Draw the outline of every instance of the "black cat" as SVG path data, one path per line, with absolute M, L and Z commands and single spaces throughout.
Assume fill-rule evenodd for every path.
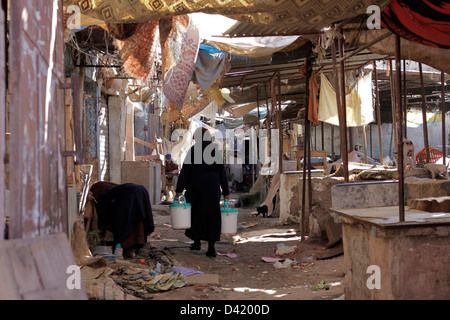
M 268 212 L 268 208 L 267 205 L 263 205 L 261 206 L 256 208 L 258 213 L 255 216 L 255 217 L 261 214 L 262 214 L 263 218 L 265 218 Z

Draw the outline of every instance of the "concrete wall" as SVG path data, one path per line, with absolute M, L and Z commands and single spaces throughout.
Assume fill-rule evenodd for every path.
M 383 300 L 397 300 L 404 299 L 425 300 L 448 299 L 450 295 L 450 274 L 448 249 L 450 245 L 450 226 L 420 227 L 411 227 L 395 228 L 381 236 L 374 236 L 372 227 L 366 224 L 359 224 L 343 221 L 344 263 L 345 267 L 344 290 L 346 300 L 366 300 L 370 299 Z M 372 288 L 367 285 L 377 282 L 368 278 L 376 273 L 367 268 L 373 266 L 378 267 L 379 281 L 379 288 Z
M 450 257 L 447 252 L 450 245 L 450 222 L 439 222 L 434 224 L 416 223 L 411 222 L 389 227 L 385 225 L 369 223 L 355 215 L 352 217 L 339 215 L 339 220 L 342 224 L 343 236 L 345 273 L 344 286 L 345 299 L 349 300 L 386 299 L 448 299 L 450 295 Z M 361 217 L 366 208 L 398 205 L 398 184 L 394 182 L 342 184 L 332 187 L 332 200 L 334 209 L 361 208 Z M 417 182 L 405 183 L 405 199 L 441 196 L 450 195 L 450 180 L 430 180 Z M 377 273 L 379 281 L 368 278 Z M 379 287 L 369 287 L 378 282 Z
M 121 183 L 121 161 L 125 160 L 125 135 L 126 113 L 126 109 L 125 102 L 118 96 L 110 96 L 108 100 L 109 122 L 109 141 L 110 181 L 116 183 Z
M 331 190 L 332 205 L 334 209 L 357 208 L 377 207 L 386 206 L 398 206 L 398 182 L 384 181 L 386 182 L 371 182 L 344 184 L 333 186 Z M 430 197 L 438 197 L 450 195 L 450 180 L 435 180 L 429 179 L 427 180 L 412 182 L 405 182 L 405 201 L 411 199 Z

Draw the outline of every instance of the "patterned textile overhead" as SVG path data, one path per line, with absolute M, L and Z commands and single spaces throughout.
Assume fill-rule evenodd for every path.
M 127 74 L 140 80 L 146 81 L 151 76 L 153 69 L 155 54 L 155 38 L 158 28 L 158 21 L 150 21 L 152 22 L 141 23 L 137 25 L 133 35 L 124 40 L 116 40 L 116 45 L 120 53 L 123 63 L 123 67 Z
M 92 24 L 93 19 L 109 23 L 128 23 L 145 22 L 182 14 L 201 12 L 212 14 L 220 14 L 246 23 L 272 25 L 279 27 L 295 26 L 298 30 L 319 30 L 326 26 L 337 21 L 353 18 L 366 13 L 367 7 L 371 5 L 377 5 L 382 9 L 388 4 L 390 0 L 346 0 L 334 1 L 312 0 L 287 0 L 283 1 L 263 0 L 244 1 L 238 0 L 206 0 L 188 1 L 166 0 L 131 0 L 127 1 L 117 0 L 63 0 L 65 6 L 75 5 L 79 6 L 82 15 L 81 20 L 83 26 L 83 16 L 88 17 Z
M 163 69 L 168 71 L 163 74 L 164 82 L 163 92 L 170 101 L 180 112 L 183 107 L 185 96 L 191 79 L 193 74 L 198 53 L 200 39 L 198 29 L 192 22 L 187 15 L 182 16 L 172 17 L 172 23 L 174 26 L 171 32 L 168 33 L 166 42 L 170 43 L 166 47 L 162 45 L 163 65 Z
M 429 46 L 450 49 L 450 1 L 434 0 L 424 0 L 420 1 L 414 0 L 394 0 L 382 11 L 382 20 L 383 26 L 402 37 L 414 42 Z

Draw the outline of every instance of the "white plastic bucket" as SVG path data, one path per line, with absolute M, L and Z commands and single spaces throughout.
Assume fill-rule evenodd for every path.
M 186 198 L 185 200 L 184 195 L 182 195 L 184 200 L 184 203 L 174 203 L 169 206 L 170 210 L 171 218 L 171 222 L 172 228 L 177 230 L 190 229 L 191 225 L 191 204 L 187 203 L 186 202 Z
M 224 206 L 224 209 L 221 209 L 221 217 L 222 221 L 221 228 L 221 233 L 226 234 L 235 234 L 237 231 L 238 209 L 230 209 L 228 205 L 228 201 L 226 198 Z

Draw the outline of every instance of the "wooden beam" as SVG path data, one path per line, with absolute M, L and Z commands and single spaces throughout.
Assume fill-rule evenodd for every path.
M 397 109 L 397 145 L 398 143 L 397 152 L 397 166 L 399 178 L 398 177 L 399 203 L 399 221 L 405 221 L 405 206 L 404 183 L 404 167 L 403 140 L 403 110 L 401 102 L 401 68 L 400 64 L 401 54 L 400 52 L 401 44 L 400 36 L 396 34 L 395 37 L 395 49 L 396 57 L 395 61 L 396 69 L 396 96 L 395 94 Z
M 376 105 L 377 119 L 378 132 L 379 142 L 380 162 L 382 165 L 383 157 L 382 145 L 381 130 L 381 115 L 379 98 L 378 79 L 376 65 L 376 63 L 374 63 L 374 67 L 375 87 L 375 93 L 376 97 L 375 101 Z
M 150 160 L 163 160 L 164 157 L 161 155 L 146 155 L 142 156 L 135 156 L 135 160 L 137 161 Z
M 301 241 L 305 241 L 306 233 L 306 184 L 306 178 L 308 167 L 310 167 L 310 132 L 311 134 L 310 126 L 310 122 L 308 118 L 309 108 L 309 80 L 311 69 L 310 65 L 310 61 L 311 60 L 307 59 L 306 64 L 306 80 L 305 101 L 305 105 L 304 122 L 305 126 L 304 135 L 304 141 L 303 146 L 304 150 L 303 167 L 303 178 L 302 199 L 301 224 Z
M 445 96 L 445 77 L 444 72 L 441 72 L 441 104 L 442 124 L 442 136 L 443 156 L 443 164 L 446 165 L 447 149 L 446 127 L 446 121 L 445 117 L 446 117 Z
M 425 90 L 423 80 L 423 76 L 422 63 L 419 63 L 419 70 L 421 87 L 422 103 L 422 110 L 423 128 L 424 144 L 426 151 L 427 163 L 430 163 L 430 157 L 428 137 L 428 132 L 426 114 L 426 109 Z
M 395 150 L 395 154 L 398 154 L 397 145 L 398 147 L 397 140 L 397 135 L 395 134 L 397 125 L 396 124 L 395 117 L 396 113 L 396 109 L 399 108 L 401 109 L 401 105 L 399 106 L 396 105 L 396 91 L 398 91 L 398 87 L 394 88 L 395 83 L 393 69 L 392 64 L 392 60 L 389 60 L 390 79 L 391 95 L 392 120 L 391 141 L 391 146 L 389 151 L 389 155 L 391 156 L 392 142 L 392 138 L 395 137 L 395 141 L 394 146 Z M 396 73 L 398 73 L 398 70 L 396 70 Z
M 72 91 L 70 88 L 65 90 L 65 151 L 74 151 L 74 133 L 73 102 Z M 66 183 L 68 187 L 74 186 L 75 182 L 75 165 L 73 157 L 66 157 L 66 174 L 67 178 Z M 71 84 L 71 79 L 66 77 L 66 84 Z
M 338 61 L 340 63 L 350 58 L 360 52 L 366 49 L 383 40 L 392 35 L 394 34 L 390 32 L 388 32 L 383 35 L 360 47 L 359 47 L 355 50 L 350 52 L 350 53 L 343 57 L 340 57 Z
M 403 60 L 403 118 L 406 122 L 407 116 L 407 90 L 406 71 L 406 60 Z M 405 125 L 404 128 L 404 138 L 407 139 L 407 125 Z
M 153 142 L 148 142 L 140 139 L 136 137 L 134 137 L 134 143 L 141 145 L 142 145 L 151 149 L 157 149 L 157 145 L 156 142 L 152 141 Z
M 283 150 L 284 152 L 283 143 L 283 137 L 282 118 L 281 97 L 281 85 L 280 74 L 278 71 L 278 104 L 277 121 L 278 125 L 277 126 L 279 130 L 279 171 L 280 175 L 283 171 L 282 172 L 283 166 Z
M 346 130 L 347 126 L 346 107 L 346 99 L 345 76 L 345 66 L 344 61 L 341 61 L 339 71 L 340 69 L 340 87 L 339 87 L 341 94 L 340 93 L 341 105 L 341 118 L 340 122 L 341 138 L 342 164 L 343 162 L 344 179 L 347 184 L 349 182 L 348 171 L 348 151 L 347 134 Z M 339 46 L 339 56 L 342 57 L 344 56 L 344 45 L 343 32 L 341 28 L 340 36 L 338 40 Z

